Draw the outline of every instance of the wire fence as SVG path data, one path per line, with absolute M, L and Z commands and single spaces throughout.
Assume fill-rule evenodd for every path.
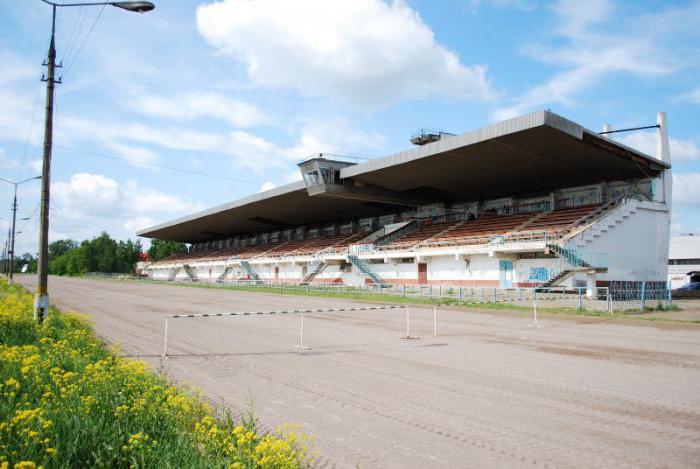
M 242 287 L 256 289 L 275 290 L 281 293 L 336 294 L 359 295 L 412 298 L 468 304 L 509 304 L 528 307 L 535 305 L 546 308 L 571 308 L 590 311 L 609 312 L 640 312 L 656 309 L 671 309 L 673 305 L 672 292 L 664 282 L 616 282 L 607 287 L 588 288 L 584 287 L 514 288 L 482 287 L 472 287 L 424 284 L 390 284 L 376 285 L 372 284 L 352 285 L 337 283 L 317 283 L 301 284 L 294 282 L 286 282 L 263 280 L 245 280 L 185 279 L 171 280 L 161 279 L 170 283 L 206 285 L 212 287 Z M 152 280 L 146 277 L 127 276 L 122 274 L 103 274 L 95 273 L 89 275 L 102 278 Z

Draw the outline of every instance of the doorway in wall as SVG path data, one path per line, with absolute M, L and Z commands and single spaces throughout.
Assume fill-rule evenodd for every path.
M 418 283 L 421 284 L 427 284 L 427 263 L 419 263 L 417 264 L 418 268 Z
M 513 262 L 509 260 L 499 260 L 499 286 L 502 288 L 513 288 Z

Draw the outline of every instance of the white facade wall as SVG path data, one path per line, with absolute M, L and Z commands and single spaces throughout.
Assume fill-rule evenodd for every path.
M 396 280 L 402 283 L 417 283 L 418 279 L 417 263 L 397 263 L 390 260 L 382 264 L 368 264 L 372 271 L 379 275 L 383 279 L 392 280 Z
M 431 257 L 426 259 L 428 266 L 428 282 L 435 283 L 448 283 L 454 280 L 457 284 L 465 282 L 472 282 L 476 286 L 497 286 L 493 283 L 499 281 L 499 258 L 495 256 L 491 257 L 487 255 L 473 255 L 463 259 L 456 259 L 455 256 L 439 256 Z
M 630 201 L 631 206 L 618 208 L 599 221 L 590 229 L 570 241 L 587 251 L 606 254 L 608 263 L 608 272 L 599 274 L 596 280 L 611 281 L 667 281 L 668 263 L 668 252 L 670 229 L 669 213 L 664 204 L 649 202 Z M 604 231 L 597 232 L 597 236 L 590 235 L 596 230 L 596 225 L 607 226 Z M 612 224 L 615 217 L 620 221 Z M 628 216 L 622 217 L 627 212 Z

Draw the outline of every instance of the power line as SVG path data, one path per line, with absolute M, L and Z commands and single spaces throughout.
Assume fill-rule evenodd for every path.
M 74 46 L 81 34 L 83 24 L 87 16 L 88 8 L 79 8 L 77 14 L 74 19 L 73 25 L 63 48 L 63 52 L 61 58 L 61 62 L 68 57 L 72 55 Z
M 96 16 L 91 26 L 83 40 L 80 44 L 75 54 L 62 73 L 62 77 L 65 77 L 67 73 L 71 68 L 74 63 L 75 63 L 83 48 L 93 32 L 103 13 L 107 5 L 103 5 L 102 7 Z
M 68 151 L 86 154 L 103 158 L 126 162 L 137 165 L 143 165 L 150 166 L 171 171 L 219 179 L 227 180 L 254 185 L 259 183 L 251 181 L 219 175 L 180 168 L 157 164 L 157 163 L 144 162 L 107 154 L 73 148 L 63 146 L 54 144 L 54 148 L 59 148 Z

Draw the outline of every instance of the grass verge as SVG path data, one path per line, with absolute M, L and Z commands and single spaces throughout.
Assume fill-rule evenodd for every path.
M 217 412 L 197 397 L 171 384 L 151 371 L 145 363 L 123 359 L 103 347 L 86 320 L 78 315 L 61 313 L 53 307 L 43 325 L 35 326 L 32 315 L 34 297 L 19 287 L 0 279 L 0 468 L 79 467 L 297 468 L 308 466 L 313 458 L 307 438 L 288 427 L 271 434 L 259 433 L 253 415 L 238 422 L 227 412 Z
M 307 289 L 300 287 L 293 289 L 289 287 L 267 286 L 224 285 L 201 283 L 184 283 L 152 280 L 148 280 L 149 283 L 195 288 L 222 289 L 260 293 L 312 297 L 336 298 L 372 302 L 399 304 L 412 304 L 446 306 L 495 310 L 522 311 L 531 311 L 533 307 L 501 302 L 480 302 L 462 301 L 452 298 L 406 296 L 384 293 L 369 293 L 365 290 L 355 290 L 347 289 L 342 291 L 318 289 Z M 609 312 L 576 308 L 556 307 L 538 307 L 538 311 L 550 313 L 584 315 L 609 316 Z M 142 282 L 146 280 L 130 280 L 137 282 Z
M 152 280 L 137 280 L 124 278 L 120 281 L 143 282 L 182 287 L 240 291 L 257 293 L 311 297 L 337 298 L 380 303 L 432 305 L 454 307 L 458 309 L 471 309 L 513 311 L 532 311 L 532 307 L 502 302 L 478 302 L 462 301 L 452 298 L 406 296 L 383 293 L 369 293 L 365 290 L 357 290 L 347 289 L 340 291 L 329 289 L 307 289 L 300 286 L 296 288 L 264 285 L 260 286 L 232 285 L 225 285 L 201 283 L 186 283 Z M 628 320 L 627 319 L 692 323 L 698 322 L 653 316 L 655 317 L 639 316 L 639 314 L 651 312 L 682 311 L 677 305 L 673 305 L 669 308 L 661 305 L 647 308 L 642 312 L 637 309 L 612 312 L 597 310 L 568 307 L 550 307 L 538 305 L 538 312 L 544 314 L 606 318 Z

